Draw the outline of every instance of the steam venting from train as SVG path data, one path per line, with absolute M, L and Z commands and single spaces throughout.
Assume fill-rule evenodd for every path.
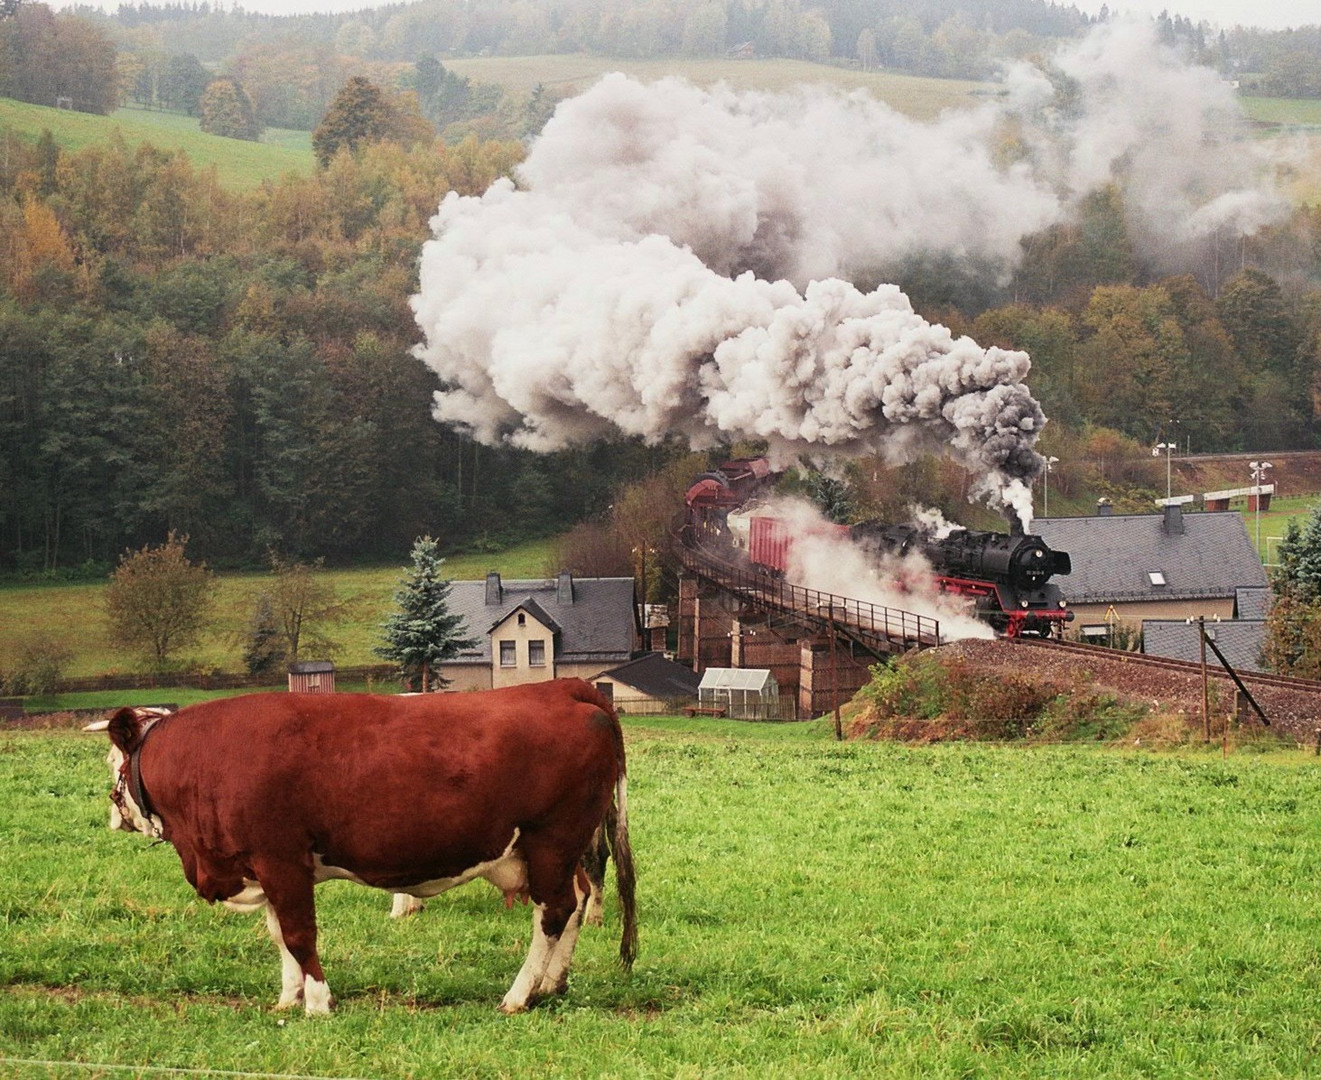
M 499 180 L 481 197 L 446 197 L 423 252 L 414 312 L 426 338 L 417 351 L 442 379 L 434 416 L 489 444 L 505 441 L 542 452 L 621 432 L 653 441 L 680 434 L 699 450 L 738 439 L 763 439 L 775 461 L 877 452 L 894 465 L 933 450 L 953 455 L 973 476 L 970 496 L 1030 521 L 1030 483 L 1043 466 L 1034 446 L 1046 419 L 1026 385 L 1027 355 L 978 345 L 918 316 L 895 285 L 861 289 L 849 281 L 882 282 L 908 259 L 935 257 L 1003 277 L 1015 265 L 1024 237 L 1065 219 L 1099 185 L 1120 180 L 1154 257 L 1172 258 L 1222 231 L 1252 232 L 1277 214 L 1278 203 L 1251 169 L 1251 146 L 1214 147 L 1233 100 L 1210 73 L 1186 67 L 1160 48 L 1145 25 L 1106 25 L 1056 61 L 1051 73 L 1022 66 L 1007 74 L 1004 98 L 922 124 L 866 96 L 805 88 L 782 94 L 703 90 L 673 79 L 645 86 L 618 74 L 559 107 L 513 183 Z
M 794 498 L 774 498 L 749 509 L 749 513 L 768 514 L 781 520 L 794 539 L 788 550 L 788 562 L 784 575 L 787 580 L 823 592 L 888 609 L 903 611 L 938 621 L 942 641 L 995 637 L 991 624 L 972 615 L 967 598 L 940 591 L 933 566 L 918 552 L 900 557 L 886 554 L 844 540 L 815 506 Z

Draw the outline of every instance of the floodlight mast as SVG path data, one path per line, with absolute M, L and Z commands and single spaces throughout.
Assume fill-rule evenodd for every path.
M 1262 559 L 1261 546 L 1261 490 L 1266 470 L 1274 467 L 1270 461 L 1250 461 L 1250 465 L 1254 488 L 1255 542 L 1258 555 Z

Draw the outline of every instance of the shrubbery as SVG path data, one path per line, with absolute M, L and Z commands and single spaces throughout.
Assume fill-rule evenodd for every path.
M 959 657 L 948 658 L 930 652 L 873 667 L 873 679 L 859 694 L 866 707 L 852 725 L 853 735 L 923 741 L 939 741 L 951 739 L 1110 740 L 1121 736 L 1147 713 L 1143 706 L 1124 704 L 1114 695 L 1025 676 L 976 669 Z

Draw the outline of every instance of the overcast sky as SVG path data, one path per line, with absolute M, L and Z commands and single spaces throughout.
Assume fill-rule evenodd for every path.
M 1321 0 L 1108 0 L 1111 11 L 1155 14 L 1165 10 L 1199 21 L 1205 20 L 1223 27 L 1241 25 L 1280 30 L 1292 26 L 1321 24 Z M 218 6 L 230 7 L 240 5 L 247 10 L 279 14 L 352 11 L 379 5 L 369 0 L 219 0 Z M 1107 0 L 1056 0 L 1061 3 L 1072 3 L 1083 11 L 1094 15 Z M 54 0 L 52 7 L 70 6 L 76 0 Z M 113 10 L 118 5 L 114 0 L 100 0 L 102 6 Z M 379 0 L 384 3 L 398 0 Z
M 1321 24 L 1321 0 L 1109 0 L 1108 5 L 1112 12 L 1125 12 L 1155 14 L 1166 11 L 1173 15 L 1181 15 L 1196 21 L 1208 21 L 1227 28 L 1240 25 L 1274 29 Z M 1107 0 L 1073 0 L 1074 6 L 1090 14 L 1096 14 Z

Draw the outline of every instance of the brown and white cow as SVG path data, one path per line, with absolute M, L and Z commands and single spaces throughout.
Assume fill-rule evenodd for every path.
M 317 953 L 314 885 L 342 878 L 413 897 L 431 896 L 481 876 L 512 898 L 529 898 L 534 906 L 530 953 L 500 1006 L 507 1014 L 524 1010 L 546 995 L 563 993 L 588 894 L 580 862 L 613 800 L 616 806 L 611 839 L 623 924 L 619 957 L 627 970 L 636 955 L 634 876 L 628 837 L 625 758 L 622 733 L 611 704 L 583 680 L 566 679 L 490 691 L 409 697 L 348 694 L 258 694 L 207 702 L 166 715 L 126 707 L 92 728 L 109 731 L 114 826 L 170 841 L 198 895 L 239 911 L 262 911 L 282 959 L 281 1009 L 302 1002 L 308 1014 L 329 1012 L 332 1000 Z

